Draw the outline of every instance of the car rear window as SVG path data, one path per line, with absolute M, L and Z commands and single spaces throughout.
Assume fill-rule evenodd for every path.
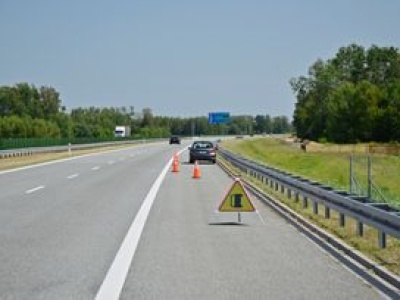
M 195 143 L 193 146 L 194 149 L 209 149 L 213 148 L 213 144 L 210 142 L 197 142 L 199 143 Z

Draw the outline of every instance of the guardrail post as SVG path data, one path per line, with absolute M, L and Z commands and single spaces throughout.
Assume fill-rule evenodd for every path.
M 326 206 L 325 207 L 325 217 L 326 219 L 330 219 L 330 208 Z
M 299 202 L 300 196 L 299 192 L 296 192 L 295 195 L 295 202 Z
M 318 202 L 317 201 L 313 201 L 313 213 L 317 215 L 318 213 Z
M 292 192 L 291 189 L 288 188 L 287 191 L 287 196 L 290 200 L 292 196 Z
M 379 248 L 382 249 L 386 248 L 386 233 L 382 232 L 384 231 L 379 231 L 378 234 L 378 238 Z
M 276 181 L 275 183 L 275 191 L 278 191 L 279 187 L 278 183 Z
M 342 213 L 340 213 L 339 216 L 339 222 L 341 227 L 344 227 L 345 225 L 345 215 Z
M 270 188 L 272 189 L 274 185 L 274 183 L 271 179 L 270 181 Z
M 303 207 L 305 210 L 308 206 L 308 199 L 305 195 L 303 198 Z
M 281 193 L 283 194 L 285 192 L 285 188 L 284 185 L 281 185 Z
M 361 237 L 364 235 L 364 230 L 363 223 L 359 221 L 357 221 L 357 235 Z

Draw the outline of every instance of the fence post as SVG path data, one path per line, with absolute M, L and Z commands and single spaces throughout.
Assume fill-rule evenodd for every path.
M 352 194 L 354 189 L 353 184 L 353 180 L 354 176 L 353 171 L 353 154 L 350 154 L 350 178 L 349 182 L 350 186 L 350 193 Z
M 372 180 L 371 163 L 371 158 L 369 155 L 367 159 L 368 173 L 368 198 L 372 199 Z

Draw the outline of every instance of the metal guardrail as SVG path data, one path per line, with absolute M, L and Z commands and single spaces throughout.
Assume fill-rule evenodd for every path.
M 311 181 L 277 169 L 269 167 L 234 154 L 224 149 L 220 148 L 219 153 L 222 157 L 241 170 L 253 177 L 260 179 L 263 183 L 268 184 L 277 191 L 280 187 L 282 194 L 286 191 L 289 198 L 295 195 L 295 201 L 299 201 L 301 195 L 303 199 L 303 206 L 307 208 L 309 200 L 312 202 L 314 214 L 318 214 L 318 205 L 321 204 L 325 207 L 325 217 L 330 219 L 330 210 L 332 209 L 340 213 L 340 226 L 345 226 L 345 217 L 351 217 L 357 220 L 357 234 L 363 237 L 363 224 L 376 228 L 378 232 L 378 244 L 380 248 L 386 248 L 386 235 L 400 239 L 400 211 L 385 203 L 377 203 L 366 197 L 350 194 L 344 191 L 337 191 L 330 187 L 317 182 Z
M 163 141 L 167 139 L 143 139 L 141 140 L 130 140 L 120 141 L 106 142 L 87 144 L 71 144 L 62 146 L 40 147 L 23 148 L 19 149 L 5 150 L 0 150 L 0 159 L 5 158 L 12 157 L 16 157 L 36 154 L 43 153 L 49 153 L 64 152 L 78 150 L 82 150 L 103 147 L 119 145 L 126 144 L 137 144 L 154 142 Z

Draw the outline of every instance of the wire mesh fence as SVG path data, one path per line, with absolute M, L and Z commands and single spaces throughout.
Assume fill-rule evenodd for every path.
M 69 143 L 74 144 L 86 144 L 97 143 L 118 141 L 139 139 L 140 138 L 128 137 L 119 137 L 117 138 L 76 138 L 72 139 L 62 138 L 24 138 L 4 139 L 0 138 L 0 150 L 18 149 L 36 147 L 40 147 L 59 146 L 68 145 Z
M 349 160 L 350 168 L 349 183 L 350 187 L 349 189 L 352 193 L 368 197 L 380 203 L 388 203 L 397 207 L 400 207 L 400 189 L 399 185 L 400 175 L 400 167 L 399 169 L 400 159 L 398 156 L 379 155 L 364 155 L 359 154 L 355 155 L 351 155 Z

